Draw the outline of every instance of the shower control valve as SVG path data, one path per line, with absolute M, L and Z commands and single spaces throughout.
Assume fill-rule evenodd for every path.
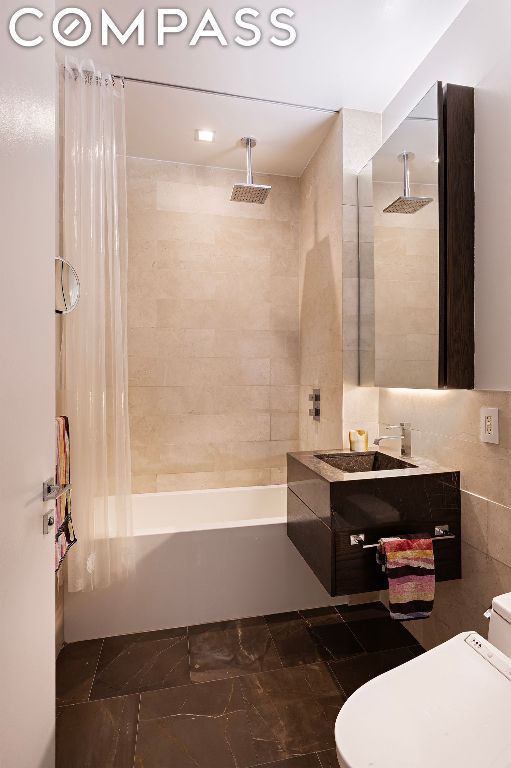
M 315 389 L 312 394 L 309 395 L 309 399 L 313 404 L 313 408 L 309 409 L 309 414 L 314 420 L 319 422 L 321 418 L 321 395 L 319 389 Z

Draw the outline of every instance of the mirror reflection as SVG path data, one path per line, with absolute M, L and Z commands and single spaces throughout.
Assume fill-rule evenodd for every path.
M 61 258 L 55 258 L 55 295 L 56 299 L 55 310 L 57 314 L 68 314 L 74 310 L 79 302 L 80 294 L 80 285 L 78 275 L 73 266 L 68 262 Z
M 361 330 L 361 384 L 386 387 L 437 388 L 439 379 L 438 365 L 439 353 L 439 162 L 438 83 L 431 90 L 361 172 L 359 180 L 360 226 Z

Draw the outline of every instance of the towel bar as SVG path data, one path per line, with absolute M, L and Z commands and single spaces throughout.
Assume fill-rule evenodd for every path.
M 437 526 L 435 529 L 435 535 L 431 537 L 432 541 L 447 540 L 454 540 L 456 536 L 450 533 L 450 529 L 449 526 Z M 377 542 L 373 544 L 365 544 L 365 534 L 356 534 L 350 536 L 350 540 L 351 546 L 359 546 L 363 549 L 377 548 L 379 544 Z M 398 538 L 405 538 L 403 537 L 395 537 Z

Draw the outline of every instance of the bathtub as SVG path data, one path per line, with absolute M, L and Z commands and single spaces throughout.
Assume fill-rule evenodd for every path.
M 65 638 L 67 642 L 130 633 L 177 627 L 319 607 L 343 602 L 338 598 L 332 600 L 287 537 L 286 528 L 286 486 L 258 487 L 134 495 L 133 499 L 135 571 L 129 580 L 92 593 L 67 593 L 65 599 Z

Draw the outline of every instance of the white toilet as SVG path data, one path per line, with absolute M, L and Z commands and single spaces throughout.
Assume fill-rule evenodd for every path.
M 407 663 L 367 683 L 350 697 L 338 715 L 335 732 L 338 759 L 341 768 L 511 768 L 511 593 L 493 599 L 488 641 L 473 632 L 464 633 Z

